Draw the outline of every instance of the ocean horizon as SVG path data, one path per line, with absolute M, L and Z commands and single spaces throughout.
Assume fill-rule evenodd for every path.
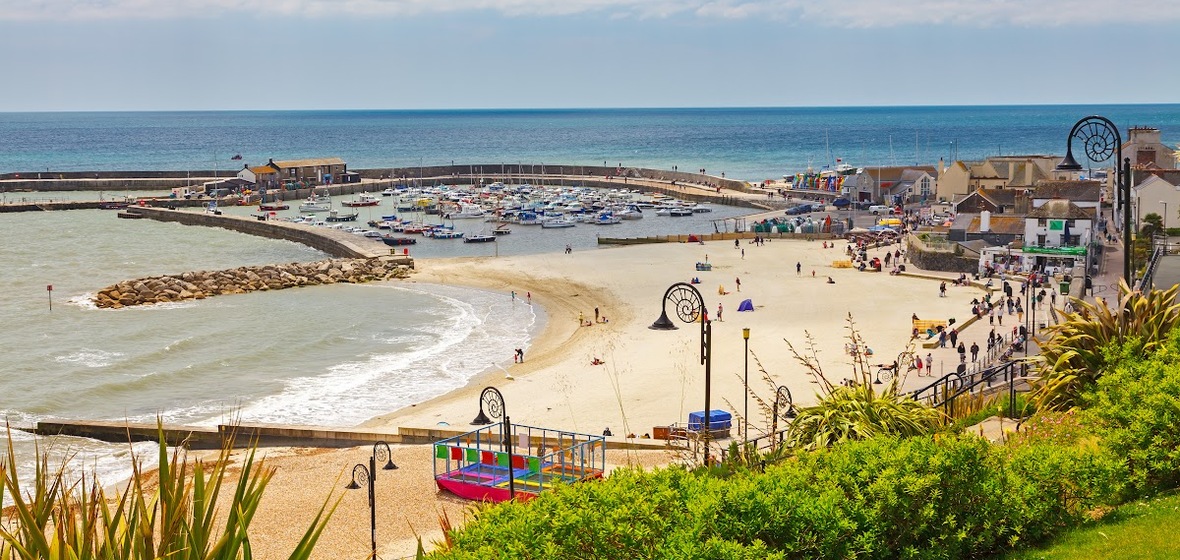
M 1180 141 L 1180 104 L 952 105 L 777 107 L 455 109 L 152 111 L 85 111 L 0 113 L 0 173 L 142 170 L 236 170 L 243 164 L 261 164 L 272 158 L 342 157 L 354 170 L 449 164 L 542 163 L 560 165 L 616 165 L 687 170 L 757 181 L 842 162 L 858 166 L 897 165 L 934 165 L 940 160 L 977 160 L 996 155 L 1064 154 L 1066 137 L 1074 122 L 1093 113 L 1108 117 L 1123 131 L 1132 126 L 1158 127 L 1166 144 Z

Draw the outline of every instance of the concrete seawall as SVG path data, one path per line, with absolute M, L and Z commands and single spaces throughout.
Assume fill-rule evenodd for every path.
M 252 235 L 296 242 L 315 248 L 338 258 L 373 258 L 398 254 L 380 241 L 333 229 L 278 221 L 265 221 L 250 217 L 211 214 L 206 212 L 200 212 L 143 207 L 130 210 L 153 220 L 178 223 L 195 226 L 218 227 Z M 398 255 L 399 263 L 414 268 L 413 258 L 407 255 Z
M 37 423 L 35 428 L 16 428 L 43 436 L 65 436 L 80 437 L 112 443 L 158 441 L 161 433 L 168 444 L 193 449 L 218 449 L 231 443 L 237 448 L 252 447 L 301 447 L 334 448 L 365 446 L 381 441 L 393 444 L 426 444 L 461 435 L 468 430 L 402 427 L 393 432 L 362 431 L 346 428 L 331 428 L 311 426 L 246 424 L 238 425 L 218 425 L 214 427 L 174 426 L 113 421 L 55 421 Z M 666 447 L 666 442 L 653 440 L 627 440 L 623 438 L 608 438 L 609 446 L 616 449 L 660 450 Z

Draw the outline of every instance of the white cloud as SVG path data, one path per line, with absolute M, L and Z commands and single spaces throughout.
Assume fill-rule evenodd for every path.
M 786 25 L 807 25 L 842 28 L 894 27 L 904 25 L 932 25 L 1050 27 L 1120 23 L 1157 23 L 1180 22 L 1180 2 L 1160 2 L 1153 0 L 923 0 L 0 0 L 0 21 L 139 19 L 172 19 L 236 14 L 271 15 L 316 19 L 326 17 L 385 17 L 485 11 L 512 17 L 540 16 L 551 17 L 596 14 L 619 18 L 661 19 L 675 16 L 735 20 L 753 19 L 782 21 Z

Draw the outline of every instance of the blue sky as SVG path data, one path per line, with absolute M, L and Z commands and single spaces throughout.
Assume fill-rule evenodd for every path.
M 1167 40 L 1180 22 L 1180 2 L 1061 0 L 325 0 L 0 0 L 0 111 L 630 107 L 797 106 L 1118 103 L 1176 102 L 1180 74 L 1173 71 L 1174 45 Z

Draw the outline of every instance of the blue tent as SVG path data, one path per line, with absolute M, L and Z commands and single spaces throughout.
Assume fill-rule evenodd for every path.
M 753 311 L 754 309 L 751 299 L 746 299 L 741 302 L 738 308 L 738 312 L 745 311 Z

